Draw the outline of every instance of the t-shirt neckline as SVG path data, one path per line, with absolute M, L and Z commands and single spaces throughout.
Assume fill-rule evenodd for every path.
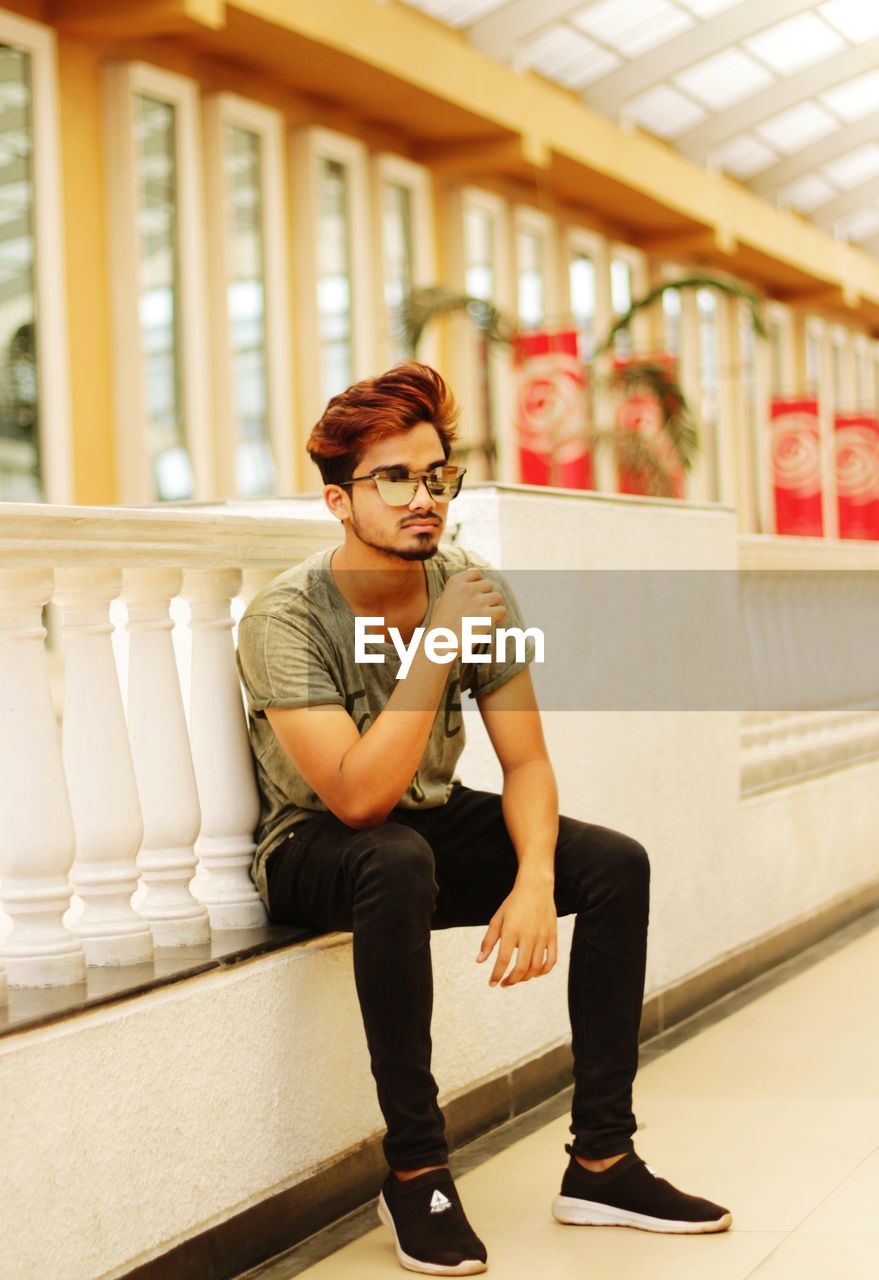
M 331 566 L 331 559 L 337 547 L 333 546 L 326 549 L 322 558 L 321 568 L 325 573 L 329 591 L 332 597 L 336 600 L 352 619 L 356 616 L 335 582 Z M 417 625 L 426 626 L 436 599 L 436 577 L 433 558 L 429 561 L 422 561 L 428 590 L 428 599 L 427 608 L 424 616 Z M 397 650 L 393 644 L 386 642 L 370 641 L 370 647 L 379 648 L 395 654 Z

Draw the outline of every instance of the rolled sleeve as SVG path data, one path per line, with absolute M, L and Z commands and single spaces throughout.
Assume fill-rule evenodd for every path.
M 293 708 L 333 704 L 344 705 L 344 698 L 331 676 L 326 658 L 315 629 L 278 619 L 270 614 L 243 615 L 239 624 L 236 665 L 247 699 L 248 710 L 253 717 L 264 718 L 265 708 Z

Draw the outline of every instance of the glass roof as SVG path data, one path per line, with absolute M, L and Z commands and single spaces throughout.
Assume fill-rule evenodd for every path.
M 521 70 L 530 69 L 581 95 L 588 105 L 617 121 L 653 133 L 698 162 L 742 181 L 768 200 L 801 213 L 832 234 L 879 253 L 879 0 L 402 0 L 461 31 L 482 51 Z

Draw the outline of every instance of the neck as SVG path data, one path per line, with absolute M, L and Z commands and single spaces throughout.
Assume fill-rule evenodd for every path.
M 422 561 L 404 559 L 369 546 L 346 531 L 346 540 L 331 556 L 331 571 L 344 574 L 344 594 L 348 600 L 362 606 L 401 605 L 419 593 L 426 580 L 426 572 Z

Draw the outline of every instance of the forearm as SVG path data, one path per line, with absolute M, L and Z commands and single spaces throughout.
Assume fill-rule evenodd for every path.
M 502 794 L 502 810 L 507 829 L 516 851 L 519 864 L 518 881 L 553 886 L 555 851 L 558 835 L 558 796 L 554 772 L 548 760 L 536 759 L 522 764 L 505 773 Z
M 370 727 L 346 753 L 339 766 L 344 791 L 353 796 L 369 797 L 362 815 L 362 826 L 375 825 L 385 819 L 409 786 L 422 759 L 449 676 L 449 666 L 431 662 L 420 647 L 405 679 L 398 682 L 385 707 Z

